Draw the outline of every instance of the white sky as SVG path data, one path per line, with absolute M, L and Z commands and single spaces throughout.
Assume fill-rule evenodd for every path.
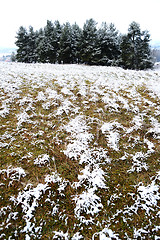
M 142 31 L 148 29 L 151 35 L 151 39 L 155 41 L 160 41 L 160 0 L 78 0 L 80 1 L 72 0 L 1 0 L 0 9 L 0 47 L 16 47 L 14 45 L 16 33 L 21 25 L 27 28 L 29 27 L 29 25 L 33 26 L 35 30 L 45 26 L 47 20 L 51 20 L 53 22 L 58 19 L 62 25 L 64 23 L 68 20 L 71 24 L 75 22 L 82 28 L 85 21 L 90 18 L 94 18 L 99 24 L 104 21 L 108 23 L 114 23 L 117 29 L 122 33 L 126 33 L 129 25 L 133 20 L 139 23 Z

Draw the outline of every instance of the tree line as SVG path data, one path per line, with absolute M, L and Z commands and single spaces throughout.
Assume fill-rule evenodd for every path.
M 128 33 L 124 35 L 120 34 L 113 23 L 110 24 L 102 23 L 98 29 L 95 19 L 88 19 L 84 24 L 82 29 L 76 23 L 72 25 L 68 22 L 62 25 L 58 20 L 53 23 L 48 20 L 46 26 L 36 31 L 35 32 L 31 25 L 28 30 L 22 26 L 18 30 L 15 43 L 18 48 L 15 58 L 18 62 L 33 63 L 43 63 L 86 64 L 91 65 L 114 66 L 119 66 L 128 69 L 137 69 L 141 70 L 143 69 L 152 68 L 153 64 L 149 42 L 150 42 L 150 36 L 148 31 L 141 31 L 139 23 L 133 22 L 131 23 L 128 29 Z

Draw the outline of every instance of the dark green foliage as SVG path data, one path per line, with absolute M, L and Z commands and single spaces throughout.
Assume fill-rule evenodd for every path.
M 34 31 L 32 26 L 29 27 L 28 42 L 28 46 L 29 50 L 28 55 L 28 59 L 30 63 L 35 62 L 37 62 L 37 57 L 36 48 L 36 44 L 37 34 L 39 33 L 35 32 Z
M 79 63 L 81 62 L 80 57 L 81 44 L 82 30 L 76 23 L 72 25 L 72 55 L 73 63 Z
M 60 38 L 60 43 L 59 58 L 62 63 L 71 63 L 73 62 L 72 53 L 72 29 L 69 22 L 67 22 L 67 23 L 63 25 L 62 32 Z
M 100 52 L 100 48 L 98 44 L 98 37 L 97 32 L 96 23 L 93 19 L 88 19 L 84 25 L 82 33 L 81 42 L 81 51 L 80 53 L 81 57 L 81 61 L 85 63 L 90 65 L 95 64 L 98 62 Z
M 36 45 L 37 61 L 40 62 L 45 63 L 46 61 L 46 57 L 45 46 L 46 44 L 45 37 L 43 29 L 40 29 L 38 33 L 38 35 L 36 41 Z
M 22 26 L 19 29 L 19 30 L 17 34 L 17 41 L 15 42 L 17 47 L 18 47 L 16 58 L 18 62 L 27 62 L 29 61 L 28 57 L 29 49 L 28 45 L 29 39 L 27 30 Z
M 62 25 L 57 21 L 54 22 L 48 21 L 46 26 L 38 31 L 34 32 L 33 27 L 29 27 L 29 32 L 24 27 L 20 27 L 16 37 L 17 39 L 16 44 L 18 48 L 16 58 L 18 62 L 33 63 L 33 62 L 52 63 L 64 63 L 68 64 L 73 63 L 84 63 L 90 65 L 119 66 L 128 69 L 143 69 L 152 68 L 153 62 L 149 45 L 150 37 L 149 33 L 146 31 L 141 31 L 139 24 L 132 22 L 128 30 L 128 34 L 121 36 L 112 23 L 108 25 L 106 23 L 102 23 L 101 27 L 97 30 L 97 24 L 94 19 L 88 19 L 85 23 L 82 30 L 76 23 L 72 25 L 68 22 Z
M 59 21 L 58 20 L 54 22 L 55 32 L 55 42 L 54 44 L 56 52 L 56 57 L 55 61 L 60 63 L 61 61 L 59 54 L 60 50 L 60 40 L 62 32 L 62 27 Z
M 122 67 L 130 69 L 135 69 L 140 70 L 150 68 L 152 68 L 153 64 L 152 58 L 151 57 L 151 53 L 149 45 L 150 37 L 149 33 L 147 31 L 143 31 L 141 32 L 139 24 L 135 22 L 132 22 L 129 27 L 127 35 L 122 36 L 122 41 L 120 46 L 121 50 L 121 63 Z
M 114 24 L 107 25 L 106 23 L 102 23 L 102 25 L 100 29 L 98 31 L 98 36 L 100 49 L 101 51 L 99 60 L 99 64 L 104 65 L 110 66 L 111 65 L 116 65 L 118 62 L 120 52 L 119 48 L 119 44 L 120 38 L 118 34 L 118 32 L 115 27 Z
M 45 46 L 44 46 L 45 48 L 46 62 L 55 63 L 56 59 L 56 52 L 55 43 L 56 39 L 55 35 L 55 31 L 53 23 L 51 21 L 47 21 L 47 24 L 45 28 L 44 27 L 44 32 Z
M 27 31 L 22 25 L 19 29 L 18 33 L 16 38 L 17 38 L 16 44 L 18 48 L 16 58 L 18 62 L 23 62 L 28 63 L 37 62 L 36 47 L 36 43 L 37 35 L 34 31 L 32 26 L 29 27 L 29 31 L 27 33 Z

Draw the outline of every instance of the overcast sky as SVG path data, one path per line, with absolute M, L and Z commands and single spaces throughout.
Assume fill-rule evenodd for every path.
M 33 26 L 35 30 L 45 26 L 47 20 L 51 20 L 53 23 L 55 20 L 59 20 L 61 24 L 67 21 L 71 23 L 77 22 L 80 27 L 82 27 L 85 21 L 90 18 L 94 18 L 99 24 L 104 21 L 108 23 L 114 23 L 117 29 L 122 33 L 126 33 L 129 25 L 133 20 L 139 23 L 142 31 L 148 29 L 151 35 L 151 39 L 155 41 L 160 41 L 160 0 L 78 0 L 80 1 L 73 0 L 26 0 L 1 0 L 0 11 L 0 47 L 14 47 L 16 33 L 21 25 L 27 28 L 29 27 L 29 25 Z

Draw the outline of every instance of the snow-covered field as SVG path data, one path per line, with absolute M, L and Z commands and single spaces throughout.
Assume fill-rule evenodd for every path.
M 74 65 L 28 64 L 14 63 L 0 63 L 0 192 L 0 239 L 60 239 L 69 240 L 90 239 L 94 240 L 125 239 L 160 239 L 160 71 L 129 71 L 118 68 Z

